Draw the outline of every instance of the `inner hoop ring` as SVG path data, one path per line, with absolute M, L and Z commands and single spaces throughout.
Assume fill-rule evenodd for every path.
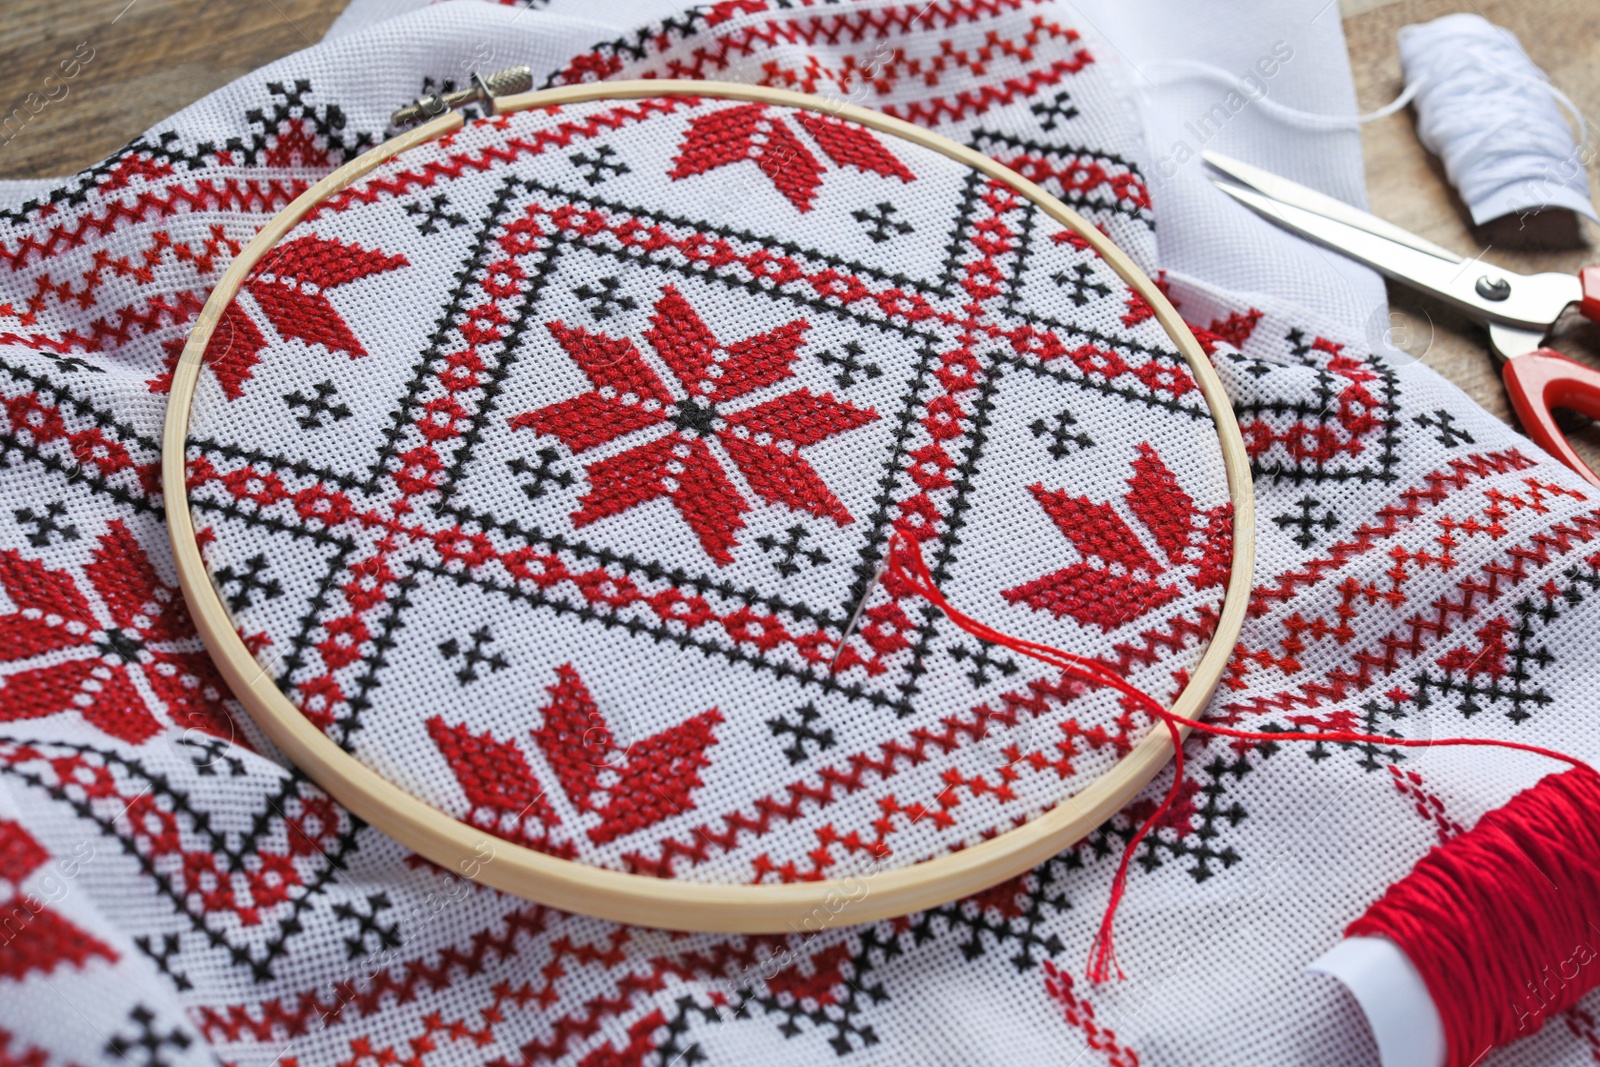
M 236 258 L 207 299 L 176 365 L 163 431 L 161 469 L 169 534 L 181 588 L 200 636 L 229 688 L 268 737 L 301 769 L 353 814 L 434 863 L 482 884 L 557 908 L 622 923 L 671 929 L 729 933 L 780 933 L 873 921 L 944 904 L 1023 873 L 1086 836 L 1132 798 L 1171 758 L 1169 732 L 1154 729 L 1107 772 L 1036 819 L 982 843 L 906 867 L 837 880 L 776 885 L 721 885 L 661 879 L 609 870 L 547 855 L 491 835 L 424 803 L 358 761 L 311 723 L 248 651 L 202 561 L 186 490 L 186 450 L 191 407 L 207 347 L 222 314 L 256 265 L 312 208 L 402 152 L 462 128 L 462 114 L 449 111 L 364 153 L 318 182 L 272 219 Z M 1132 261 L 1093 225 L 1038 186 L 997 162 L 938 134 L 866 108 L 786 90 L 719 82 L 679 80 L 635 80 L 583 84 L 491 100 L 494 114 L 603 100 L 667 96 L 692 96 L 751 102 L 825 113 L 942 154 L 1012 188 L 1054 220 L 1081 236 L 1146 303 L 1187 362 L 1216 424 L 1233 511 L 1233 545 L 1228 587 L 1211 641 L 1171 711 L 1184 719 L 1197 718 L 1218 683 L 1240 634 L 1251 589 L 1254 548 L 1253 491 L 1245 446 L 1221 381 L 1176 309 Z

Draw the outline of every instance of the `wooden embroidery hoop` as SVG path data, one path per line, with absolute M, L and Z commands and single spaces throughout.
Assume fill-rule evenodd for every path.
M 463 115 L 451 110 L 374 148 L 317 182 L 270 221 L 234 260 L 200 313 L 176 367 L 163 432 L 162 475 L 169 533 L 182 591 L 206 647 L 232 692 L 274 744 L 333 797 L 359 817 L 433 862 L 486 885 L 554 907 L 617 922 L 670 929 L 733 933 L 785 933 L 873 921 L 947 903 L 1029 870 L 1090 833 L 1150 781 L 1172 755 L 1168 731 L 1155 728 L 1105 774 L 1035 819 L 980 844 L 913 865 L 837 880 L 777 885 L 706 884 L 629 874 L 545 855 L 468 825 L 410 795 L 344 751 L 305 717 L 245 647 L 201 558 L 186 489 L 186 451 L 190 411 L 205 351 L 221 316 L 251 271 L 308 210 L 402 152 L 463 127 Z M 1010 186 L 1056 221 L 1079 234 L 1154 311 L 1155 317 L 1187 360 L 1217 426 L 1233 510 L 1233 551 L 1227 591 L 1211 641 L 1171 711 L 1195 719 L 1218 683 L 1240 633 L 1251 589 L 1254 548 L 1253 490 L 1245 447 L 1220 379 L 1184 322 L 1158 288 L 1098 229 L 1038 186 L 991 159 L 933 132 L 871 110 L 796 92 L 731 83 L 663 80 L 636 80 L 586 84 L 492 99 L 487 108 L 494 114 L 607 99 L 687 95 L 758 103 L 827 113 L 939 153 Z

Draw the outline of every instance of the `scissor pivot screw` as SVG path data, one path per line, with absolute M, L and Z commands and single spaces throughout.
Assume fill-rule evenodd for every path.
M 1487 300 L 1494 301 L 1502 301 L 1508 298 L 1511 292 L 1511 284 L 1504 279 L 1484 275 L 1476 280 L 1475 289 L 1478 295 Z

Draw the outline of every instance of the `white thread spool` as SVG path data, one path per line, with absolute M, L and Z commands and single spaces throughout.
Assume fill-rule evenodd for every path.
M 1402 28 L 1397 35 L 1407 90 L 1414 90 L 1418 138 L 1441 162 L 1477 225 L 1513 213 L 1533 212 L 1546 207 L 1564 208 L 1600 221 L 1590 200 L 1586 163 L 1592 156 L 1586 144 L 1576 144 L 1560 106 L 1576 118 L 1584 142 L 1587 133 L 1580 113 L 1528 57 L 1513 34 L 1475 14 L 1461 13 Z

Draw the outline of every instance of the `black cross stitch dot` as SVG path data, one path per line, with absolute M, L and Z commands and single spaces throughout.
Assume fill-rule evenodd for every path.
M 229 777 L 240 777 L 247 773 L 243 759 L 229 754 L 231 747 L 228 742 L 219 737 L 183 735 L 178 738 L 177 743 L 190 750 L 189 758 L 201 776 L 213 776 L 217 774 L 217 765 L 224 764 L 229 768 Z
M 330 402 L 337 393 L 337 388 L 329 379 L 312 386 L 313 395 L 309 397 L 298 390 L 282 396 L 291 411 L 303 407 L 306 413 L 297 417 L 298 424 L 304 429 L 318 429 L 324 427 L 323 416 L 329 416 L 335 423 L 351 416 L 351 410 L 341 402 Z
M 864 224 L 867 229 L 867 236 L 875 243 L 883 243 L 889 240 L 896 234 L 907 234 L 913 232 L 913 228 L 909 223 L 890 217 L 898 213 L 898 209 L 889 202 L 879 202 L 874 209 L 857 209 L 851 213 L 853 218 Z
M 1255 378 L 1259 379 L 1272 372 L 1273 366 L 1267 361 L 1259 357 L 1248 357 L 1236 352 L 1228 353 L 1228 357 L 1232 362 L 1244 365 L 1245 372 Z
M 357 959 L 379 949 L 400 947 L 403 941 L 398 932 L 398 924 L 382 924 L 378 917 L 383 911 L 393 906 L 386 892 L 379 892 L 366 896 L 366 909 L 364 913 L 349 901 L 336 904 L 333 910 L 337 917 L 358 922 L 358 934 L 345 939 L 349 960 Z M 378 942 L 369 948 L 366 941 L 370 935 Z
M 1453 414 L 1443 409 L 1438 409 L 1431 415 L 1420 415 L 1415 417 L 1413 421 L 1424 428 L 1433 427 L 1439 431 L 1435 436 L 1436 441 L 1449 448 L 1463 443 L 1476 444 L 1475 440 L 1469 432 L 1455 426 Z
M 1049 434 L 1051 443 L 1047 451 L 1056 460 L 1064 459 L 1071 454 L 1074 448 L 1085 449 L 1093 446 L 1094 442 L 1086 433 L 1073 431 L 1069 428 L 1078 424 L 1068 409 L 1062 409 L 1048 423 L 1044 418 L 1037 419 L 1028 427 L 1035 438 L 1042 438 Z
M 103 657 L 117 657 L 123 663 L 132 664 L 141 662 L 144 651 L 144 643 L 134 631 L 118 628 L 112 628 L 105 631 L 101 639 L 97 643 L 97 649 Z
M 1303 359 L 1313 350 L 1313 345 L 1305 340 L 1305 332 L 1298 328 L 1291 328 L 1284 337 L 1290 343 L 1292 355 Z
M 446 195 L 440 194 L 432 197 L 429 205 L 425 206 L 420 203 L 407 204 L 404 209 L 407 214 L 417 219 L 416 225 L 420 233 L 426 235 L 438 232 L 440 228 L 440 223 L 447 223 L 452 229 L 466 224 L 468 220 L 464 217 L 449 210 L 449 205 Z
M 1365 702 L 1362 706 L 1363 716 L 1362 732 L 1375 736 L 1401 737 L 1398 732 L 1384 723 L 1384 719 L 1396 720 L 1408 717 L 1407 705 L 1399 698 L 1405 694 L 1392 691 L 1384 699 Z M 1341 748 L 1362 753 L 1358 764 L 1364 771 L 1371 772 L 1404 760 L 1406 755 L 1394 746 L 1385 747 L 1371 742 L 1357 744 L 1340 744 Z M 1309 756 L 1317 761 L 1327 757 L 1323 743 L 1317 742 Z
M 756 539 L 759 546 L 766 552 L 778 552 L 778 558 L 773 562 L 780 575 L 787 578 L 799 572 L 801 567 L 797 560 L 804 559 L 814 567 L 830 562 L 830 558 L 817 548 L 803 549 L 800 544 L 810 533 L 803 525 L 797 524 L 786 529 L 786 539 L 780 540 L 771 535 L 762 535 Z
M 1111 293 L 1109 286 L 1092 280 L 1093 268 L 1088 264 L 1080 263 L 1074 265 L 1071 272 L 1063 271 L 1054 275 L 1052 279 L 1060 286 L 1072 288 L 1067 296 L 1076 306 L 1081 307 L 1088 303 L 1094 296 L 1105 297 Z
M 1292 539 L 1303 548 L 1310 548 L 1318 540 L 1313 530 L 1318 527 L 1327 532 L 1331 532 L 1338 527 L 1338 517 L 1314 498 L 1307 496 L 1296 502 L 1295 507 L 1299 509 L 1298 514 L 1292 512 L 1274 517 L 1272 521 L 1282 529 L 1287 530 L 1292 527 L 1297 527 L 1302 531 Z M 1323 511 L 1322 517 L 1315 517 L 1314 513 L 1320 507 Z
M 717 428 L 718 415 L 714 406 L 700 397 L 691 397 L 676 404 L 669 415 L 670 420 L 682 432 L 705 438 L 713 436 Z
M 55 364 L 59 369 L 74 373 L 82 372 L 105 373 L 104 369 L 86 361 L 77 355 L 68 353 L 56 356 Z
M 989 683 L 992 679 L 990 669 L 997 671 L 999 676 L 1009 677 L 1017 673 L 1018 669 L 1016 663 L 1008 658 L 990 656 L 987 646 L 980 644 L 978 652 L 972 652 L 964 646 L 958 645 L 948 649 L 951 656 L 959 662 L 965 663 L 970 659 L 974 668 L 965 675 L 975 687 L 980 687 Z
M 667 1024 L 665 1037 L 655 1050 L 659 1062 L 677 1067 L 690 1067 L 705 1062 L 707 1057 L 697 1042 L 691 1042 L 686 1045 L 680 1042 L 689 1029 L 691 1013 L 706 1014 L 708 1018 L 723 1018 L 714 1013 L 701 1013 L 691 997 L 678 997 L 675 1004 L 677 1012 Z M 731 1013 L 726 1017 L 733 1018 Z
M 609 319 L 616 309 L 631 310 L 637 308 L 637 302 L 626 294 L 619 295 L 620 283 L 616 276 L 608 276 L 598 279 L 599 290 L 595 289 L 586 284 L 578 286 L 572 290 L 574 295 L 585 301 L 595 301 L 587 310 L 595 320 Z
M 262 594 L 262 600 L 277 599 L 283 592 L 281 585 L 276 579 L 263 579 L 267 563 L 264 554 L 258 554 L 244 561 L 243 571 L 237 571 L 230 565 L 215 571 L 216 582 L 220 590 L 224 592 L 229 607 L 236 611 L 253 606 L 257 592 Z M 230 591 L 228 587 L 234 585 L 238 587 Z
M 1064 91 L 1056 94 L 1053 99 L 1053 103 L 1040 102 L 1031 106 L 1030 110 L 1041 119 L 1040 128 L 1046 131 L 1052 131 L 1056 129 L 1058 119 L 1071 119 L 1079 114 L 1078 109 L 1070 104 L 1070 94 Z
M 29 544 L 35 547 L 45 547 L 51 544 L 53 536 L 59 536 L 62 542 L 78 540 L 79 534 L 76 525 L 60 522 L 68 515 L 65 503 L 54 502 L 47 505 L 42 513 L 26 507 L 13 510 L 13 516 L 19 524 L 35 526 L 35 531 L 28 535 Z
M 494 673 L 509 667 L 508 661 L 499 653 L 486 648 L 493 639 L 488 625 L 471 632 L 471 646 L 464 646 L 455 639 L 446 640 L 437 647 L 446 660 L 452 661 L 460 658 L 464 665 L 456 671 L 456 677 L 463 686 L 480 678 L 478 667 L 485 664 Z
M 154 1027 L 155 1013 L 141 1003 L 129 1012 L 129 1018 L 139 1029 L 134 1036 L 115 1035 L 106 1043 L 105 1053 L 123 1060 L 137 1063 L 144 1067 L 171 1067 L 171 1062 L 162 1056 L 162 1050 L 169 1047 L 180 1052 L 190 1046 L 191 1039 L 180 1030 L 174 1029 L 166 1034 L 158 1034 Z
M 173 965 L 174 959 L 180 957 L 181 936 L 172 932 L 162 936 L 160 949 L 155 947 L 154 938 L 147 936 L 134 938 L 135 945 L 153 961 L 161 972 L 169 977 L 179 991 L 192 991 L 193 985 L 186 975 L 176 970 Z
M 818 754 L 834 747 L 835 736 L 831 728 L 815 729 L 812 724 L 820 720 L 821 714 L 809 703 L 796 709 L 795 713 L 799 718 L 799 722 L 792 722 L 781 716 L 765 721 L 775 738 L 788 734 L 794 738 L 793 742 L 783 750 L 791 765 L 800 763 L 808 757 L 807 744 L 816 744 Z
M 844 356 L 835 356 L 831 350 L 825 350 L 817 354 L 818 361 L 841 368 L 835 376 L 835 383 L 842 389 L 851 387 L 858 381 L 857 374 L 864 375 L 866 379 L 876 379 L 884 373 L 876 363 L 868 362 L 863 363 L 858 359 L 865 351 L 858 342 L 852 340 L 843 343 Z
M 544 495 L 548 485 L 552 484 L 565 489 L 575 483 L 575 476 L 569 472 L 554 470 L 554 464 L 562 458 L 555 448 L 547 446 L 539 449 L 534 453 L 540 462 L 536 467 L 521 456 L 513 459 L 506 464 L 513 474 L 522 475 L 531 474 L 534 480 L 523 484 L 522 489 L 529 499 L 538 499 Z
M 616 152 L 610 145 L 601 145 L 592 156 L 582 153 L 574 153 L 568 159 L 581 170 L 587 170 L 583 175 L 585 181 L 591 186 L 599 184 L 610 177 L 632 172 L 630 167 L 620 162 L 613 162 Z

